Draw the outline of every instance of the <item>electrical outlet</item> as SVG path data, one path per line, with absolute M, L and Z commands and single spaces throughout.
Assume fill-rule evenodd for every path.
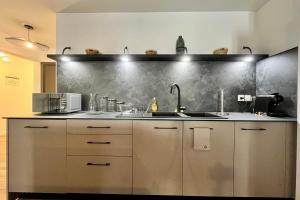
M 238 95 L 238 101 L 241 102 L 251 102 L 252 100 L 252 96 L 250 95 Z

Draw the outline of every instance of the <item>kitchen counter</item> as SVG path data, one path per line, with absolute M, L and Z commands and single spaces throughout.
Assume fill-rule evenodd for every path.
M 125 116 L 119 117 L 120 113 L 111 113 L 93 114 L 89 114 L 86 112 L 76 112 L 78 113 L 62 114 L 27 114 L 23 115 L 13 116 L 4 117 L 4 119 L 87 119 L 110 120 L 115 120 L 113 119 L 120 120 L 162 120 L 162 121 L 166 120 L 183 121 L 264 121 L 277 122 L 275 121 L 282 122 L 296 122 L 298 119 L 290 117 L 281 118 L 273 117 L 258 115 L 250 113 L 240 113 L 234 112 L 228 113 L 222 118 L 214 118 L 180 117 L 127 117 Z M 216 112 L 212 114 L 217 114 Z

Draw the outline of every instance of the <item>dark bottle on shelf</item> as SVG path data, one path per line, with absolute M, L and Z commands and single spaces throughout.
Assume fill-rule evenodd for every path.
M 179 36 L 176 43 L 176 54 L 183 54 L 187 53 L 187 48 L 185 47 L 185 43 L 183 37 L 181 36 Z

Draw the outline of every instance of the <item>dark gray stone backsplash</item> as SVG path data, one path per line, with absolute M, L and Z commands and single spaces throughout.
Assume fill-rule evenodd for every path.
M 256 91 L 257 95 L 266 94 L 279 93 L 284 96 L 284 102 L 280 105 L 281 109 L 289 115 L 296 117 L 297 115 L 297 80 L 298 58 L 298 47 L 290 50 L 263 60 L 257 63 L 256 70 Z
M 88 94 L 92 92 L 104 96 L 139 105 L 144 104 L 149 104 L 152 98 L 157 97 L 160 111 L 174 111 L 177 104 L 177 95 L 171 95 L 169 85 L 173 82 L 180 84 L 182 99 L 182 105 L 191 111 L 219 111 L 219 95 L 220 89 L 224 89 L 224 110 L 228 112 L 239 111 L 245 111 L 245 105 L 237 103 L 237 94 L 246 94 L 255 95 L 255 67 L 254 63 L 238 62 L 168 62 L 164 61 L 160 62 L 155 62 L 71 62 L 58 64 L 58 92 L 74 92 L 83 94 L 83 109 L 87 111 L 89 97 Z
M 83 94 L 83 109 L 87 111 L 89 98 L 89 93 L 97 93 L 102 96 L 106 96 L 137 105 L 148 105 L 153 97 L 157 98 L 160 111 L 174 111 L 177 103 L 177 95 L 171 95 L 169 85 L 173 82 L 180 84 L 182 99 L 182 106 L 186 106 L 187 110 L 192 111 L 219 111 L 219 93 L 222 88 L 224 91 L 224 108 L 225 112 L 234 112 L 249 111 L 249 105 L 237 102 L 237 94 L 248 94 L 252 95 L 261 94 L 269 94 L 278 92 L 285 97 L 285 101 L 282 106 L 285 111 L 292 116 L 296 116 L 297 90 L 297 64 L 298 50 L 294 49 L 259 62 L 256 67 L 255 63 L 243 62 L 168 62 L 164 61 L 150 62 L 64 62 L 58 63 L 58 92 L 74 92 Z

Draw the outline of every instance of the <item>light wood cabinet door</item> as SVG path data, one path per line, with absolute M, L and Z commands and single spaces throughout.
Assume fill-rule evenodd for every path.
M 262 197 L 285 197 L 285 139 L 286 123 L 274 122 L 235 122 L 235 151 L 234 174 L 234 186 L 235 196 Z
M 8 132 L 9 141 L 9 192 L 19 192 L 56 193 L 65 192 L 66 180 L 66 120 L 30 120 L 26 119 L 22 120 L 12 119 L 8 121 L 9 127 L 8 126 L 9 134 Z
M 133 124 L 133 194 L 168 195 L 182 195 L 182 122 L 172 121 L 134 121 Z
M 183 143 L 183 195 L 192 196 L 233 196 L 233 168 L 234 136 L 234 122 L 184 122 Z M 194 140 L 201 140 L 201 138 L 194 137 L 194 132 L 195 128 L 210 128 L 210 137 L 205 139 L 210 145 L 210 150 L 200 150 L 194 147 Z
M 68 156 L 67 159 L 68 188 L 68 192 L 75 193 L 82 193 L 115 194 L 132 194 L 132 157 L 122 157 L 100 156 Z

